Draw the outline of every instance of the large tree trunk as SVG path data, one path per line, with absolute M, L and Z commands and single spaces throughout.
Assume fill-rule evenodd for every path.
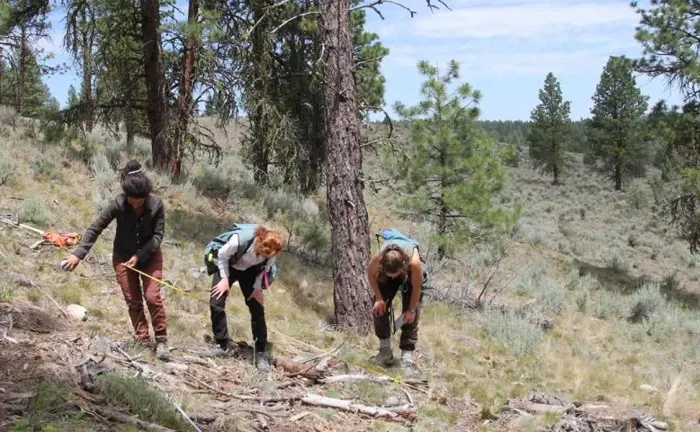
M 174 153 L 166 136 L 167 118 L 167 107 L 165 93 L 165 81 L 162 57 L 162 51 L 160 29 L 160 0 L 141 0 L 142 30 L 143 53 L 147 92 L 147 116 L 151 138 L 153 165 L 157 168 L 167 170 L 174 174 L 177 170 L 177 162 L 174 157 Z
M 622 188 L 622 174 L 621 163 L 617 162 L 614 168 L 615 186 L 615 190 L 620 191 Z
M 181 154 L 188 129 L 190 119 L 193 109 L 192 103 L 193 81 L 194 70 L 196 66 L 196 52 L 195 39 L 189 36 L 184 44 L 183 63 L 183 70 L 180 79 L 178 105 L 178 121 L 175 133 L 174 145 L 178 152 L 175 156 L 177 168 L 177 173 L 172 173 L 176 176 L 180 174 L 181 166 Z M 199 0 L 190 0 L 188 10 L 188 25 L 194 25 L 197 23 L 199 10 Z
M 352 328 L 364 333 L 368 332 L 372 323 L 370 290 L 367 280 L 367 269 L 370 251 L 368 216 L 363 196 L 360 174 L 362 162 L 359 117 L 355 86 L 352 74 L 353 64 L 353 47 L 349 21 L 348 0 L 320 0 L 322 42 L 325 47 L 324 90 L 327 155 L 327 197 L 331 223 L 335 316 L 338 324 L 344 328 Z
M 94 119 L 93 99 L 92 78 L 92 38 L 89 30 L 83 29 L 82 34 L 82 39 L 83 59 L 82 63 L 83 69 L 82 86 L 83 106 L 83 110 L 86 132 L 92 132 Z M 83 24 L 87 24 L 86 9 L 81 12 Z
M 256 101 L 256 106 L 251 115 L 251 123 L 254 139 L 252 156 L 254 171 L 254 180 L 256 184 L 263 185 L 268 182 L 269 153 L 270 151 L 267 138 L 270 133 L 270 127 L 265 107 L 267 103 L 269 95 L 268 89 L 269 85 L 269 58 L 270 53 L 266 52 L 267 26 L 261 21 L 265 13 L 263 0 L 250 0 L 253 17 L 253 22 L 258 23 L 252 33 L 252 50 L 255 61 L 254 84 L 253 84 Z
M 22 116 L 25 112 L 25 99 L 26 95 L 25 93 L 26 77 L 28 66 L 28 46 L 26 26 L 25 24 L 21 24 L 20 41 L 20 49 L 19 70 L 18 83 L 16 91 L 17 93 L 16 101 L 17 107 L 17 112 Z
M 4 73 L 4 64 L 5 66 L 2 47 L 0 47 L 0 105 L 2 105 L 4 101 L 3 95 L 4 93 L 4 87 L 3 83 Z

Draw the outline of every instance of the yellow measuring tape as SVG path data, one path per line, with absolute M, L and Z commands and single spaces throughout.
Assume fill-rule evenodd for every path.
M 292 341 L 312 349 L 323 355 L 328 355 L 342 361 L 360 368 L 369 369 L 378 374 L 390 379 L 393 382 L 398 385 L 404 385 L 420 392 L 426 393 L 425 390 L 416 387 L 408 383 L 402 381 L 401 376 L 394 377 L 387 374 L 385 369 L 378 367 L 374 370 L 348 361 L 340 358 L 331 352 L 320 348 L 308 343 L 287 335 L 268 326 L 268 330 Z M 203 300 L 192 293 L 181 289 L 169 283 L 154 277 L 133 267 L 121 264 L 133 271 L 141 275 L 159 283 L 175 291 L 191 297 L 197 300 Z

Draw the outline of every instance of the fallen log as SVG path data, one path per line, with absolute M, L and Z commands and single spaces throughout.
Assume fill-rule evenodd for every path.
M 533 414 L 544 414 L 548 413 L 557 414 L 562 414 L 569 411 L 574 407 L 570 406 L 552 405 L 530 402 L 526 402 L 515 400 L 509 400 L 509 406 L 518 410 L 521 410 Z
M 174 430 L 155 424 L 148 422 L 117 412 L 100 407 L 92 407 L 93 410 L 100 416 L 110 421 L 133 426 L 150 432 L 175 432 Z
M 310 405 L 337 409 L 350 412 L 357 412 L 377 418 L 384 418 L 396 421 L 405 422 L 413 419 L 415 415 L 414 411 L 407 405 L 402 407 L 386 408 L 374 406 L 369 406 L 362 404 L 353 402 L 352 400 L 342 400 L 309 393 L 305 395 L 301 398 L 302 403 Z
M 326 377 L 319 380 L 320 383 L 327 384 L 352 381 L 368 381 L 378 383 L 384 383 L 388 382 L 403 383 L 417 385 L 426 385 L 428 380 L 408 379 L 397 379 L 387 376 L 381 376 L 358 374 L 350 374 L 348 375 L 335 375 Z

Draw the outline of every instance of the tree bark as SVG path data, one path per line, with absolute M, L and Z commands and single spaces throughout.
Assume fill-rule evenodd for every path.
M 25 94 L 25 88 L 27 69 L 28 56 L 27 52 L 28 50 L 27 31 L 26 24 L 22 23 L 20 30 L 20 50 L 19 71 L 16 102 L 17 104 L 17 111 L 20 115 L 24 115 L 25 109 L 24 104 L 26 95 Z
M 2 47 L 0 47 L 0 105 L 3 104 L 4 100 L 3 96 L 4 92 L 3 91 L 4 89 L 3 82 L 5 66 L 3 52 Z
M 335 314 L 337 322 L 341 327 L 355 329 L 361 333 L 367 333 L 371 325 L 371 299 L 367 276 L 367 270 L 370 249 L 368 215 L 363 196 L 360 174 L 362 163 L 360 140 L 359 116 L 354 79 L 352 75 L 353 65 L 353 46 L 349 20 L 349 5 L 347 0 L 320 0 L 320 14 L 322 33 L 322 41 L 326 54 L 324 69 L 325 134 L 327 146 L 326 173 L 327 177 L 327 196 L 331 227 Z
M 93 42 L 90 28 L 86 28 L 92 18 L 86 15 L 89 11 L 86 6 L 81 12 L 81 19 L 82 23 L 81 27 L 82 63 L 82 116 L 85 123 L 85 128 L 87 132 L 92 132 L 94 124 L 93 94 L 92 81 L 93 74 L 92 69 L 92 54 Z
M 614 171 L 615 181 L 615 190 L 620 191 L 622 188 L 622 174 L 621 163 L 618 161 L 615 165 Z
M 253 84 L 256 106 L 251 115 L 251 125 L 253 129 L 253 154 L 254 180 L 256 184 L 263 185 L 268 182 L 269 150 L 267 137 L 270 133 L 267 114 L 264 109 L 269 96 L 268 92 L 269 82 L 269 64 L 268 57 L 270 53 L 266 52 L 267 27 L 262 21 L 265 12 L 263 0 L 250 0 L 253 17 L 253 22 L 258 23 L 252 33 L 252 50 L 255 61 L 254 83 Z
M 167 116 L 167 107 L 165 93 L 165 81 L 162 54 L 160 27 L 160 0 L 141 0 L 142 35 L 143 49 L 143 59 L 146 77 L 147 97 L 147 116 L 151 138 L 153 165 L 157 168 L 171 172 L 178 170 L 174 158 L 174 152 L 166 136 Z
M 193 81 L 194 70 L 196 66 L 196 55 L 197 49 L 194 38 L 188 37 L 185 42 L 184 46 L 183 61 L 183 70 L 180 78 L 178 106 L 178 123 L 175 132 L 174 147 L 178 153 L 175 154 L 176 162 L 176 171 L 172 174 L 179 177 L 181 169 L 181 155 L 179 154 L 183 147 L 193 109 L 192 103 Z M 199 9 L 199 0 L 190 0 L 188 10 L 188 25 L 192 26 L 197 24 Z

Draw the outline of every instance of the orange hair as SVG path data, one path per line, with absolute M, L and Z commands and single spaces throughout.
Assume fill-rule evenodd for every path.
M 278 232 L 268 229 L 261 225 L 256 228 L 255 233 L 254 250 L 257 255 L 268 257 L 278 254 L 283 249 L 283 242 L 281 236 Z

